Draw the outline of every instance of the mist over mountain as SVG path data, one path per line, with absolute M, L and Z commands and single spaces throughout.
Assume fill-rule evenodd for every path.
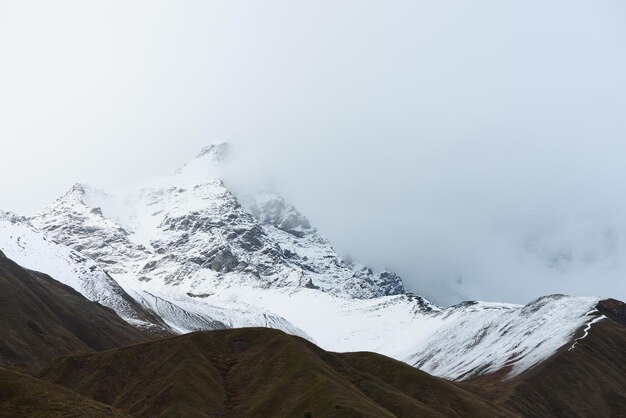
M 467 144 L 451 144 L 431 147 L 430 153 L 439 154 L 440 160 L 415 166 L 415 161 L 427 160 L 415 147 L 405 144 L 384 146 L 382 142 L 352 149 L 328 143 L 319 147 L 283 146 L 290 150 L 285 158 L 277 157 L 270 146 L 264 149 L 253 143 L 232 143 L 233 160 L 223 168 L 222 177 L 233 189 L 247 191 L 273 184 L 313 222 L 344 256 L 367 262 L 377 268 L 398 271 L 409 290 L 426 296 L 444 305 L 470 299 L 499 300 L 521 303 L 548 293 L 626 295 L 626 283 L 621 279 L 626 272 L 626 217 L 626 202 L 622 202 L 613 176 L 618 164 L 612 157 L 604 160 L 604 171 L 580 173 L 575 152 L 563 147 L 563 152 L 530 144 L 519 149 L 517 154 L 504 151 L 505 144 L 491 143 L 495 156 L 487 156 L 478 163 L 471 161 L 472 155 Z M 551 158 L 560 159 L 564 169 L 551 169 Z M 605 153 L 609 150 L 593 149 L 587 155 Z
M 415 168 L 410 160 L 420 157 L 418 153 L 398 147 L 372 146 L 376 154 L 366 155 L 369 147 L 348 150 L 338 146 L 303 147 L 304 151 L 297 151 L 295 145 L 280 145 L 281 154 L 277 156 L 272 146 L 262 147 L 258 142 L 231 142 L 229 159 L 222 164 L 218 174 L 232 190 L 250 194 L 269 187 L 278 191 L 297 207 L 331 242 L 341 256 L 363 262 L 377 269 L 395 271 L 401 276 L 408 290 L 422 295 L 444 306 L 467 300 L 489 300 L 522 303 L 545 294 L 553 293 L 626 297 L 626 283 L 622 278 L 625 272 L 626 207 L 618 196 L 618 190 L 610 187 L 614 179 L 580 182 L 574 168 L 542 180 L 537 173 L 529 172 L 516 181 L 516 156 L 502 156 L 502 162 L 490 161 L 502 167 L 492 172 L 475 167 L 466 169 L 466 176 L 444 172 L 443 168 L 425 165 Z M 448 164 L 462 171 L 467 163 L 460 159 L 465 147 L 449 147 L 446 158 L 458 159 L 459 164 Z M 130 184 L 141 183 L 132 179 L 126 182 L 111 182 L 110 190 L 124 189 Z M 108 185 L 105 180 L 95 185 Z
M 597 3 L 559 0 L 545 3 L 452 0 L 445 3 L 398 1 L 388 8 L 373 1 L 291 3 L 217 2 L 180 7 L 172 2 L 90 4 L 72 0 L 56 6 L 43 1 L 0 3 L 0 91 L 0 178 L 0 207 L 27 215 L 35 213 L 79 181 L 109 189 L 140 183 L 187 161 L 209 142 L 229 141 L 243 161 L 230 187 L 249 187 L 268 179 L 332 241 L 339 252 L 378 268 L 398 271 L 408 288 L 443 304 L 473 299 L 521 302 L 552 292 L 626 297 L 624 246 L 626 202 L 620 187 L 624 175 L 626 88 L 624 2 L 614 0 Z

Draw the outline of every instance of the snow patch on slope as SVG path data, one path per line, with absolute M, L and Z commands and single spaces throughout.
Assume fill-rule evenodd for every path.
M 586 324 L 586 325 L 583 331 L 583 335 L 582 336 L 575 339 L 573 344 L 572 345 L 567 351 L 571 351 L 575 348 L 579 341 L 580 341 L 587 337 L 592 325 L 601 320 L 607 318 L 603 315 L 601 314 L 595 318 Z M 596 308 L 585 315 L 586 316 L 587 316 L 591 314 L 598 313 L 599 313 Z
M 515 376 L 548 358 L 571 340 L 575 332 L 590 320 L 586 313 L 597 304 L 599 298 L 585 298 L 554 295 L 540 298 L 524 306 L 513 305 L 477 303 L 461 305 L 449 308 L 439 313 L 443 323 L 436 333 L 414 346 L 415 353 L 407 361 L 432 374 L 456 380 L 463 380 L 477 375 L 490 373 L 505 368 L 510 368 L 509 378 Z
M 24 267 L 47 274 L 62 283 L 71 287 L 88 298 L 112 309 L 122 318 L 136 325 L 145 326 L 153 326 L 146 319 L 145 314 L 138 309 L 139 307 L 108 274 L 99 267 L 97 263 L 74 250 L 55 241 L 33 227 L 26 219 L 7 212 L 0 212 L 0 248 L 6 256 Z

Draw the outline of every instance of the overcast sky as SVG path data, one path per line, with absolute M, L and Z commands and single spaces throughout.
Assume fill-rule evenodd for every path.
M 204 144 L 229 140 L 240 157 L 241 172 L 230 181 L 242 184 L 267 177 L 329 237 L 340 253 L 367 264 L 400 272 L 410 290 L 445 304 L 471 299 L 523 302 L 547 293 L 626 297 L 626 4 L 623 0 L 327 1 L 0 1 L 0 208 L 28 214 L 42 208 L 79 180 L 109 189 L 159 176 L 193 157 Z

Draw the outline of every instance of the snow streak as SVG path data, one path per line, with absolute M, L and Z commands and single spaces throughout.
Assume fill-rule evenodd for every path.
M 590 330 L 593 324 L 600 321 L 600 320 L 605 319 L 605 316 L 600 314 L 601 315 L 595 318 L 586 325 L 583 336 L 580 337 L 575 339 L 574 343 L 572 345 L 568 350 L 568 351 L 572 351 L 578 343 L 581 340 L 587 337 Z M 585 316 L 587 316 L 594 313 L 600 313 L 595 309 L 593 310 L 588 312 Z

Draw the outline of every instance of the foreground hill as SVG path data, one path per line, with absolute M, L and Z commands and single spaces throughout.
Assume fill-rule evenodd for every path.
M 59 359 L 40 373 L 42 379 L 62 385 L 83 395 L 113 406 L 136 416 L 251 417 L 290 416 L 395 417 L 455 417 L 516 416 L 490 402 L 445 380 L 435 377 L 397 361 L 372 353 L 335 354 L 323 350 L 303 339 L 275 330 L 259 328 L 248 328 L 194 333 L 168 339 L 117 349 L 102 353 L 84 354 Z
M 41 379 L 60 385 L 135 416 L 252 417 L 284 416 L 305 417 L 509 417 L 622 417 L 626 411 L 626 329 L 616 322 L 605 319 L 586 332 L 582 328 L 576 346 L 563 349 L 547 361 L 507 381 L 502 372 L 458 383 L 435 377 L 385 356 L 367 352 L 338 354 L 325 351 L 303 339 L 270 329 L 254 328 L 200 332 L 98 353 L 82 354 L 59 359 L 40 372 Z
M 129 417 L 128 415 L 109 406 L 79 395 L 65 388 L 13 371 L 0 368 L 0 417 L 39 417 L 43 418 L 64 417 L 82 417 L 99 418 L 103 417 L 116 418 Z
M 36 369 L 54 358 L 76 352 L 105 350 L 129 344 L 146 341 L 150 338 L 143 332 L 124 321 L 111 310 L 88 300 L 71 288 L 62 284 L 43 274 L 24 269 L 0 252 L 0 366 L 19 364 L 29 369 Z

